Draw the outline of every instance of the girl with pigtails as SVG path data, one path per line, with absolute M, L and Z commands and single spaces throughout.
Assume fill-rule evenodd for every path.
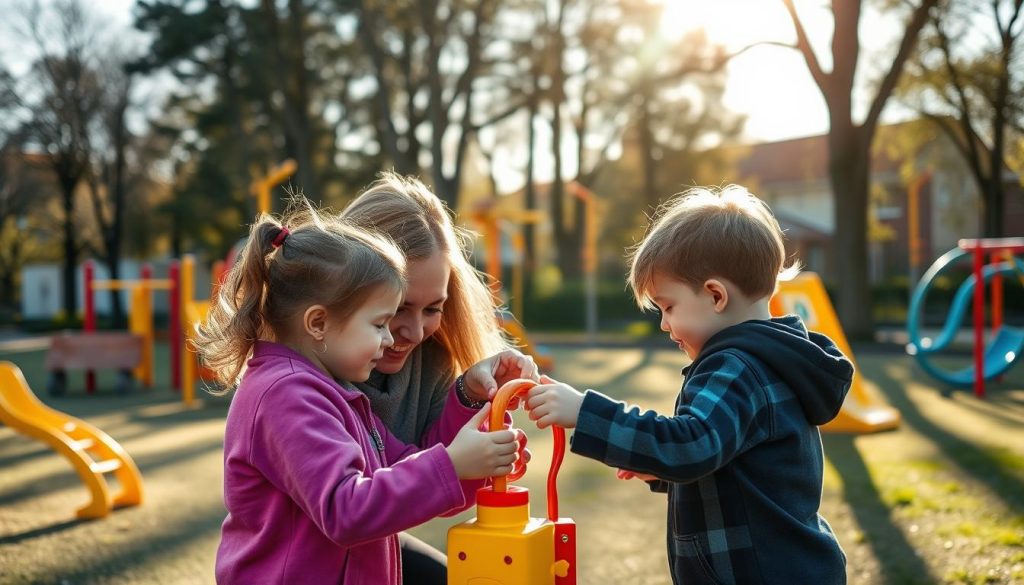
M 361 389 L 395 342 L 390 325 L 407 295 L 407 264 L 402 251 L 387 239 L 320 213 L 301 200 L 300 209 L 279 220 L 263 215 L 252 227 L 247 243 L 195 340 L 203 361 L 229 389 L 237 385 L 226 423 L 224 495 L 227 511 L 216 561 L 218 583 L 286 583 L 401 584 L 402 574 L 398 533 L 440 515 L 455 513 L 472 505 L 476 490 L 490 476 L 509 474 L 517 457 L 516 435 L 511 431 L 481 432 L 480 428 L 490 411 L 460 402 L 454 382 L 449 392 L 454 396 L 433 413 L 427 441 L 403 441 L 374 413 L 369 396 Z M 501 369 L 485 366 L 489 375 L 475 374 L 471 387 L 482 378 L 506 377 Z

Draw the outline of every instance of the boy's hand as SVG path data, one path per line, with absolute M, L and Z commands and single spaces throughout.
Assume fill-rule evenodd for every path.
M 645 481 L 656 481 L 660 479 L 653 475 L 634 472 L 622 469 L 618 469 L 616 473 L 617 477 L 624 480 L 635 479 L 639 479 Z
M 529 418 L 537 423 L 537 427 L 543 429 L 553 424 L 565 428 L 575 428 L 584 395 L 568 385 L 557 381 L 547 376 L 540 376 L 541 384 L 534 387 L 528 392 L 525 406 L 529 413 Z
M 510 474 L 513 469 L 513 465 L 518 458 L 517 451 L 519 447 L 516 434 L 508 429 L 489 432 L 479 430 L 490 414 L 490 405 L 483 408 L 466 423 L 446 449 L 459 479 L 479 479 Z

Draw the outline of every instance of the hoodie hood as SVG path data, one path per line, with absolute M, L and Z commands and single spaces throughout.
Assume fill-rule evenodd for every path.
M 737 349 L 754 356 L 786 382 L 795 394 L 809 422 L 815 425 L 826 424 L 838 414 L 852 381 L 853 367 L 831 339 L 824 335 L 808 331 L 799 317 L 790 315 L 769 320 L 751 320 L 727 328 L 717 333 L 708 340 L 688 370 L 695 368 L 705 357 L 726 349 Z

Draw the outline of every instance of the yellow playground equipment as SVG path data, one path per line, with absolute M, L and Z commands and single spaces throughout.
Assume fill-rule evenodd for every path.
M 171 279 L 153 279 L 150 265 L 142 266 L 140 279 L 114 279 L 98 280 L 94 278 L 95 265 L 91 259 L 84 264 L 83 275 L 85 283 L 85 313 L 83 325 L 84 332 L 94 332 L 97 328 L 97 316 L 95 306 L 95 292 L 103 290 L 128 290 L 130 295 L 129 332 L 140 337 L 142 341 L 142 354 L 138 366 L 133 369 L 133 376 L 147 387 L 152 387 L 154 382 L 154 353 L 155 335 L 153 319 L 153 290 L 173 291 L 174 283 Z M 90 371 L 87 375 L 87 390 L 90 394 L 95 391 L 95 376 Z
M 101 430 L 85 422 L 50 408 L 39 401 L 28 385 L 20 369 L 12 362 L 0 361 L 0 422 L 25 435 L 43 442 L 69 460 L 90 492 L 92 501 L 76 511 L 79 518 L 99 518 L 107 516 L 113 508 L 137 505 L 143 502 L 143 490 L 140 472 L 131 458 L 118 443 Z M 105 477 L 109 472 L 114 474 L 121 490 L 113 494 Z
M 271 195 L 271 189 L 275 186 L 287 180 L 297 169 L 297 164 L 295 160 L 291 159 L 287 159 L 278 165 L 270 169 L 265 176 L 255 179 L 250 185 L 250 193 L 257 198 L 257 211 L 262 214 L 272 212 Z
M 221 284 L 230 265 L 222 260 L 214 262 L 211 273 L 213 282 L 210 300 L 199 300 L 194 297 L 195 279 L 195 257 L 187 253 L 181 260 L 179 267 L 179 281 L 180 335 L 176 341 L 175 351 L 179 357 L 179 375 L 183 401 L 188 406 L 194 405 L 196 384 L 201 380 L 214 381 L 213 373 L 201 365 L 194 350 L 193 343 L 196 327 L 204 321 L 209 311 L 212 300 L 216 298 Z M 257 211 L 262 214 L 272 212 L 271 189 L 289 178 L 297 169 L 296 161 L 287 158 L 281 163 L 267 171 L 266 175 L 257 178 L 250 184 L 250 192 L 257 198 Z M 233 263 L 236 249 L 229 256 L 228 261 Z
M 478 206 L 470 215 L 471 220 L 481 229 L 486 246 L 486 258 L 485 271 L 491 278 L 490 285 L 496 296 L 500 297 L 502 289 L 501 276 L 501 236 L 504 224 L 514 224 L 539 223 L 543 218 L 543 214 L 536 210 L 510 211 L 497 209 L 492 201 L 488 201 Z M 515 343 L 519 344 L 523 352 L 532 356 L 541 370 L 550 371 L 554 366 L 554 359 L 530 340 L 525 329 L 517 319 L 523 316 L 524 279 L 522 262 L 518 262 L 513 266 L 511 299 L 512 311 L 498 310 L 496 314 L 499 324 Z M 525 242 L 522 232 L 518 229 L 511 232 L 511 242 L 515 251 L 521 255 L 525 249 Z
M 547 492 L 548 518 L 531 518 L 529 514 L 529 493 L 526 488 L 506 485 L 514 476 L 493 478 L 493 485 L 479 489 L 477 493 L 477 517 L 451 528 L 448 534 L 448 585 L 576 585 L 576 526 L 572 519 L 559 517 L 556 481 L 565 450 L 565 431 L 559 427 L 552 427 L 554 434 L 554 452 L 548 477 Z M 508 382 L 499 389 L 492 402 L 490 429 L 502 429 L 504 413 L 511 398 L 529 391 L 536 384 L 529 380 L 520 379 Z
M 186 406 L 194 405 L 196 386 L 199 380 L 213 380 L 215 376 L 200 364 L 193 345 L 196 327 L 204 321 L 209 311 L 211 300 L 199 300 L 194 298 L 195 276 L 195 259 L 193 255 L 187 254 L 181 258 L 179 279 L 181 334 L 180 363 L 180 376 L 182 399 Z M 225 271 L 225 263 L 219 260 L 214 263 L 212 271 L 213 281 L 211 299 L 215 299 Z
M 819 276 L 812 272 L 803 272 L 792 280 L 780 283 L 779 290 L 771 300 L 772 315 L 795 314 L 802 318 L 808 329 L 827 335 L 854 364 L 855 372 L 852 385 L 842 408 L 836 418 L 821 428 L 826 431 L 844 433 L 869 433 L 898 428 L 901 414 L 894 408 L 885 404 L 865 387 L 859 375 L 853 354 L 830 300 Z

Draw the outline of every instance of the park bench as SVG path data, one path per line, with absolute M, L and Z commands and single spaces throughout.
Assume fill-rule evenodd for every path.
M 91 371 L 109 369 L 119 370 L 118 392 L 128 392 L 133 386 L 133 369 L 139 366 L 142 359 L 143 341 L 141 336 L 124 332 L 91 332 L 87 333 L 65 333 L 53 336 L 46 359 L 46 369 L 50 371 L 48 389 L 51 395 L 63 394 L 67 387 L 67 370 L 82 370 Z

